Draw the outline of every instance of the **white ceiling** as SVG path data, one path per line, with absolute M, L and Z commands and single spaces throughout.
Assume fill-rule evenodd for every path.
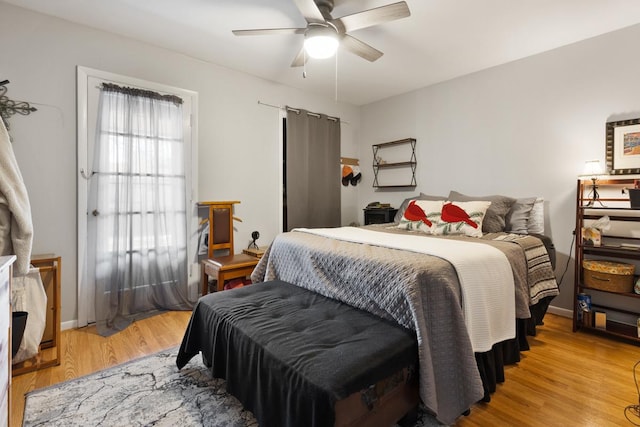
M 384 52 L 384 56 L 372 64 L 348 52 L 339 51 L 337 62 L 337 92 L 339 101 L 362 105 L 555 48 L 635 24 L 640 22 L 640 0 L 406 0 L 411 11 L 411 17 L 370 28 L 354 31 L 352 35 Z M 303 27 L 307 25 L 292 0 L 1 0 L 8 3 L 129 37 L 189 55 L 196 58 L 319 94 L 335 94 L 336 60 L 310 60 L 306 67 L 307 77 L 303 78 L 301 68 L 289 68 L 303 41 L 303 35 L 253 36 L 235 37 L 230 30 L 279 27 Z M 390 3 L 398 0 L 335 0 L 334 18 Z

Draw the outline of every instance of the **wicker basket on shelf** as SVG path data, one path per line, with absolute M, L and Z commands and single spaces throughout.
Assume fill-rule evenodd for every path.
M 598 260 L 583 260 L 583 275 L 584 285 L 590 288 L 611 292 L 626 293 L 633 292 L 633 286 L 635 267 L 633 264 Z

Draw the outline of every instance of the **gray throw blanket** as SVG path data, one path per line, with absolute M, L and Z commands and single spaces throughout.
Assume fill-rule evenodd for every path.
M 551 265 L 550 258 L 544 245 L 540 239 L 531 236 L 514 234 L 508 234 L 498 233 L 498 236 L 492 235 L 488 235 L 484 238 L 502 241 L 510 241 L 519 245 L 524 252 L 527 265 L 527 281 L 529 289 L 529 293 L 530 305 L 535 305 L 545 297 L 556 296 L 560 293 Z

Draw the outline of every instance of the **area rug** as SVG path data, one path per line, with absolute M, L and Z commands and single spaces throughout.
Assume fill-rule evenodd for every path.
M 89 375 L 28 393 L 26 401 L 23 426 L 84 426 L 198 426 L 221 427 L 258 427 L 257 423 L 251 412 L 244 409 L 240 402 L 226 391 L 224 380 L 212 378 L 199 357 L 194 357 L 184 369 L 178 371 L 175 362 L 178 348 L 174 348 Z M 421 411 L 416 427 L 439 426 L 438 422 L 428 414 Z

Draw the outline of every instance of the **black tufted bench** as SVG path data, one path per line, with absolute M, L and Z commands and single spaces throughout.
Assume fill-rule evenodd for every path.
M 262 427 L 392 425 L 418 404 L 417 365 L 417 344 L 414 333 L 368 313 L 285 282 L 275 281 L 208 295 L 199 300 L 194 310 L 177 358 L 177 364 L 180 369 L 194 356 L 201 352 L 205 364 L 211 367 L 213 376 L 227 379 L 227 390 L 239 399 L 247 409 L 251 410 Z

